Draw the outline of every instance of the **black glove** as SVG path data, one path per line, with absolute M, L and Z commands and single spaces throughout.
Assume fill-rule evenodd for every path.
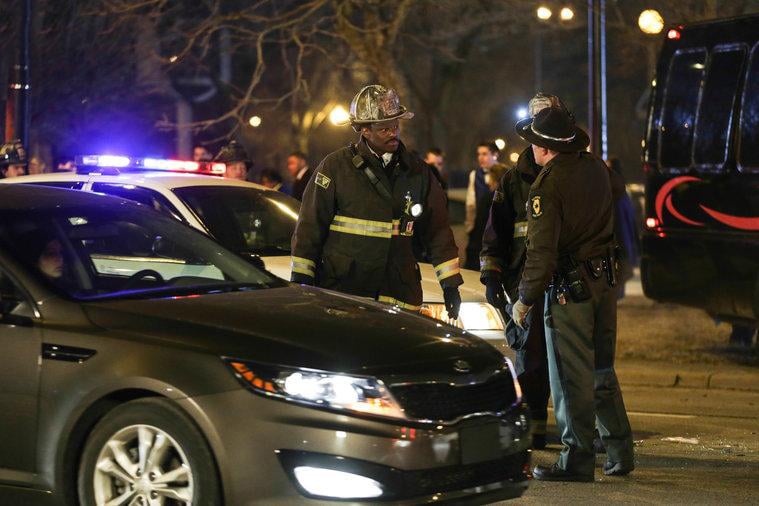
M 488 280 L 486 284 L 486 296 L 487 300 L 491 305 L 500 310 L 503 310 L 506 303 L 505 293 L 501 282 L 497 280 Z
M 461 297 L 459 291 L 457 287 L 444 287 L 444 298 L 446 310 L 450 318 L 454 320 L 458 318 L 461 301 Z
M 314 277 L 301 273 L 295 272 L 291 272 L 291 282 L 312 286 L 314 285 Z

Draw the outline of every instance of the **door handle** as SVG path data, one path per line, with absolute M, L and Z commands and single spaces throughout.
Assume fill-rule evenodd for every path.
M 62 345 L 50 343 L 42 343 L 42 357 L 43 359 L 64 361 L 82 363 L 89 359 L 97 353 L 96 350 Z

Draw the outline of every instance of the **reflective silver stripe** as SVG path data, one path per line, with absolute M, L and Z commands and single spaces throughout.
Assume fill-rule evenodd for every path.
M 525 237 L 527 236 L 528 228 L 528 222 L 524 221 L 515 223 L 514 227 L 514 231 L 513 238 Z
M 291 256 L 291 271 L 315 277 L 315 262 L 306 258 Z
M 421 306 L 417 306 L 405 303 L 399 300 L 392 297 L 380 295 L 377 300 L 380 302 L 391 304 L 407 310 L 414 311 L 419 311 L 421 308 Z
M 534 127 L 534 122 L 530 124 L 530 128 L 533 133 L 542 138 L 555 141 L 565 142 L 569 142 L 575 139 L 576 135 L 574 133 L 571 137 L 563 138 L 555 137 L 544 134 L 538 131 Z
M 460 273 L 459 262 L 459 258 L 454 258 L 454 259 L 444 262 L 434 267 L 437 278 L 439 282 L 447 278 Z
M 330 229 L 339 232 L 365 236 L 387 238 L 391 237 L 393 233 L 393 223 L 369 220 L 364 220 L 337 215 L 333 219 Z

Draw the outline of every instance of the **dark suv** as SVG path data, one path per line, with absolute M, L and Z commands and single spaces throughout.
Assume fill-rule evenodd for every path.
M 0 187 L 0 471 L 0 503 L 7 504 L 275 504 L 328 501 L 424 503 L 431 502 L 482 503 L 520 495 L 525 490 L 530 447 L 529 422 L 511 366 L 500 353 L 480 339 L 440 322 L 370 301 L 285 282 L 255 267 L 192 229 L 132 202 L 82 192 L 18 185 Z

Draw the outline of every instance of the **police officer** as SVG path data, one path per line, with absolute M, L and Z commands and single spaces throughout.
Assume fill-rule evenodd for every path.
M 551 390 L 557 424 L 564 447 L 557 462 L 552 466 L 536 466 L 533 473 L 536 479 L 558 481 L 593 481 L 595 457 L 593 447 L 594 421 L 607 450 L 607 459 L 603 469 L 605 475 L 626 475 L 634 469 L 631 431 L 614 368 L 616 332 L 616 264 L 613 235 L 613 205 L 609 178 L 603 161 L 583 150 L 590 144 L 587 134 L 576 126 L 571 115 L 561 108 L 549 107 L 516 124 L 516 132 L 531 144 L 535 162 L 543 168 L 530 189 L 528 205 L 527 253 L 517 300 L 513 308 L 513 320 L 522 327 L 529 312 L 544 297 L 544 315 Z
M 412 241 L 414 236 L 421 240 L 432 261 L 438 280 L 443 287 L 446 310 L 451 318 L 457 318 L 461 300 L 457 287 L 463 283 L 459 270 L 458 252 L 449 223 L 443 190 L 425 162 L 410 153 L 399 139 L 400 129 L 399 120 L 411 119 L 414 115 L 403 107 L 396 92 L 383 86 L 374 84 L 363 88 L 355 96 L 350 107 L 350 123 L 360 135 L 359 141 L 329 154 L 316 169 L 304 192 L 300 214 L 292 240 L 292 280 L 361 296 L 369 297 L 417 312 L 423 302 L 419 268 L 414 256 Z
M 527 213 L 526 206 L 530 188 L 542 168 L 535 163 L 531 147 L 520 153 L 516 166 L 505 173 L 498 183 L 482 238 L 483 247 L 480 256 L 481 282 L 485 285 L 488 302 L 510 316 L 512 304 L 518 299 L 518 287 L 526 255 Z M 516 355 L 515 365 L 524 396 L 530 408 L 532 421 L 533 448 L 541 449 L 546 446 L 547 408 L 550 391 L 549 387 L 543 314 L 543 300 L 537 300 L 528 317 L 528 325 L 526 329 L 519 328 L 511 319 L 507 322 L 505 332 L 508 343 Z M 531 116 L 549 106 L 563 107 L 557 97 L 539 93 L 530 100 L 528 108 Z
M 28 162 L 25 150 L 20 140 L 15 140 L 0 146 L 0 174 L 3 178 L 16 177 L 25 175 Z
M 243 146 L 233 139 L 227 145 L 223 147 L 214 159 L 215 162 L 225 163 L 226 167 L 224 177 L 241 180 L 243 181 L 247 180 L 248 172 L 253 162 L 249 159 L 248 155 Z

